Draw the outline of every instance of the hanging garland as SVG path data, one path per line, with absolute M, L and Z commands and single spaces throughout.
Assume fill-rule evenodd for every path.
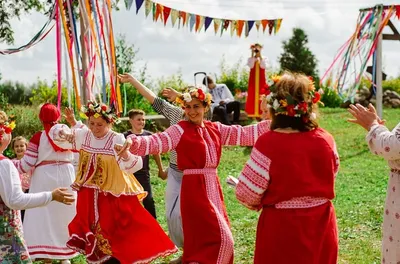
M 326 79 L 326 85 L 331 88 L 337 91 L 343 100 L 353 102 L 360 85 L 368 63 L 371 57 L 375 53 L 379 35 L 381 34 L 391 18 L 395 16 L 400 19 L 400 5 L 395 5 L 388 8 L 384 9 L 383 5 L 379 5 L 369 11 L 360 12 L 357 22 L 356 30 L 346 42 L 339 50 L 332 63 L 324 74 L 320 81 L 321 85 Z M 372 82 L 374 82 L 375 77 L 373 75 Z M 375 62 L 372 66 L 375 67 Z M 375 60 L 375 56 L 372 58 Z
M 222 19 L 199 15 L 171 8 L 161 4 L 148 0 L 135 0 L 136 6 L 136 13 L 138 13 L 144 2 L 146 18 L 151 12 L 153 16 L 153 21 L 157 22 L 159 19 L 165 26 L 169 19 L 169 17 L 173 27 L 177 24 L 178 28 L 188 27 L 192 33 L 193 29 L 197 33 L 201 31 L 204 26 L 205 33 L 210 26 L 214 21 L 214 31 L 216 35 L 219 31 L 221 35 L 229 29 L 231 36 L 236 35 L 241 38 L 243 31 L 246 38 L 247 37 L 255 24 L 257 31 L 259 31 L 261 26 L 264 34 L 268 26 L 268 32 L 270 36 L 272 33 L 277 34 L 281 26 L 282 18 L 276 19 L 248 20 Z M 127 6 L 128 10 L 132 7 L 133 0 L 127 0 Z

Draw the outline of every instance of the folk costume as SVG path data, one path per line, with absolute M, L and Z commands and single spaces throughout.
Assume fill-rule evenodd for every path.
M 250 146 L 254 144 L 258 136 L 269 130 L 269 120 L 252 126 L 242 127 L 237 125 L 229 126 L 208 121 L 203 121 L 204 126 L 197 125 L 189 121 L 182 121 L 170 127 L 163 132 L 146 137 L 129 136 L 133 142 L 130 151 L 136 155 L 144 155 L 162 153 L 175 150 L 177 154 L 177 166 L 183 173 L 180 199 L 184 242 L 183 263 L 222 264 L 233 263 L 234 251 L 234 243 L 219 181 L 217 170 L 223 145 L 233 145 Z M 211 103 L 211 97 L 208 93 L 205 97 L 201 89 L 193 89 L 183 95 L 183 100 L 187 100 L 196 93 L 203 101 Z
M 366 138 L 370 151 L 375 154 L 386 159 L 391 170 L 387 187 L 387 194 L 385 204 L 383 220 L 383 230 L 381 254 L 382 263 L 396 263 L 400 262 L 400 253 L 398 250 L 400 243 L 399 223 L 400 219 L 400 210 L 398 204 L 400 195 L 399 193 L 400 187 L 400 122 L 391 132 L 384 125 L 375 125 L 370 128 Z
M 236 195 L 238 200 L 247 207 L 253 210 L 262 210 L 257 227 L 256 243 L 254 263 L 258 264 L 269 263 L 275 263 L 288 264 L 292 263 L 305 264 L 336 264 L 338 252 L 338 235 L 335 212 L 331 201 L 334 197 L 334 183 L 339 165 L 339 160 L 334 139 L 328 132 L 320 128 L 310 128 L 310 132 L 286 133 L 271 130 L 259 137 L 253 149 L 250 158 L 239 177 L 239 182 L 236 188 Z M 277 98 L 277 94 L 272 90 L 267 98 L 269 107 L 273 108 L 274 115 L 286 115 L 296 118 L 303 122 L 309 122 L 314 118 L 313 105 L 319 101 L 319 94 L 313 90 L 309 90 L 309 98 L 303 102 L 297 102 L 290 95 L 286 95 L 286 99 Z M 282 250 L 287 250 L 291 254 L 282 254 Z
M 250 70 L 248 85 L 248 93 L 245 107 L 245 111 L 249 117 L 257 118 L 261 117 L 262 113 L 260 106 L 261 100 L 261 95 L 265 94 L 267 87 L 265 71 L 268 65 L 268 60 L 261 57 L 261 50 L 262 46 L 259 44 L 255 44 L 251 46 L 252 52 L 252 57 L 249 58 L 247 64 L 249 66 Z
M 149 263 L 159 257 L 170 255 L 178 250 L 156 221 L 143 207 L 140 202 L 147 194 L 132 173 L 142 168 L 142 158 L 130 154 L 127 160 L 119 159 L 114 149 L 115 144 L 124 144 L 125 140 L 124 136 L 111 130 L 101 138 L 97 138 L 87 127 L 82 125 L 71 130 L 65 125 L 55 125 L 50 132 L 50 136 L 58 146 L 67 149 L 72 149 L 80 152 L 78 170 L 76 179 L 72 186 L 78 193 L 77 208 L 77 213 L 73 220 L 68 226 L 70 235 L 67 246 L 84 254 L 89 263 L 102 263 L 114 257 L 124 264 L 137 263 Z M 87 116 L 94 115 L 110 117 L 110 123 L 117 119 L 111 113 L 107 106 L 89 102 L 85 112 Z M 66 141 L 58 141 L 61 130 L 74 136 L 74 141 L 70 143 Z
M 73 156 L 71 151 L 62 149 L 56 146 L 52 139 L 49 136 L 50 129 L 57 123 L 61 116 L 59 111 L 56 106 L 46 103 L 41 108 L 39 117 L 44 126 L 44 130 L 34 134 L 29 143 L 25 154 L 21 160 L 12 160 L 20 173 L 26 173 L 30 171 L 34 168 L 31 180 L 30 189 L 30 193 L 37 193 L 45 191 L 51 191 L 59 187 L 69 187 L 73 182 L 75 178 L 75 172 L 72 164 Z M 71 259 L 79 254 L 65 245 L 69 237 L 68 230 L 68 225 L 72 220 L 76 213 L 75 204 L 71 206 L 60 203 L 51 203 L 46 206 L 27 210 L 24 217 L 24 236 L 28 247 L 29 253 L 33 259 L 39 258 L 52 259 Z
M 24 264 L 32 262 L 29 255 L 23 235 L 21 218 L 19 210 L 31 208 L 39 206 L 44 206 L 50 203 L 52 199 L 52 193 L 48 192 L 33 194 L 23 194 L 19 174 L 12 162 L 2 154 L 0 154 L 0 263 L 20 263 Z M 15 123 L 7 120 L 1 120 L 0 129 L 0 142 L 5 134 L 10 134 L 15 126 Z M 3 118 L 7 116 L 2 116 Z

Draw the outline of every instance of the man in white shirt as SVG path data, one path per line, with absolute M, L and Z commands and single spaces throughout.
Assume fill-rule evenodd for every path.
M 213 104 L 212 105 L 212 112 L 217 115 L 221 122 L 226 125 L 231 125 L 231 123 L 227 115 L 233 112 L 233 123 L 238 125 L 240 114 L 240 102 L 234 100 L 234 98 L 231 92 L 228 87 L 224 84 L 216 84 L 213 79 L 209 75 L 203 79 L 203 85 L 208 86 L 209 93 L 212 95 Z

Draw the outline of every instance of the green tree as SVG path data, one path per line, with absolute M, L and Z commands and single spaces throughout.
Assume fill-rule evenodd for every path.
M 183 89 L 190 85 L 184 81 L 183 78 L 181 70 L 180 69 L 177 73 L 167 77 L 162 77 L 157 80 L 157 84 L 161 92 L 162 87 L 163 88 L 168 88 L 166 87 L 172 88 L 179 91 L 183 91 Z
M 33 105 L 39 105 L 46 102 L 52 103 L 56 105 L 57 103 L 57 81 L 53 81 L 50 87 L 45 81 L 39 80 L 32 88 L 32 95 L 29 100 L 30 100 Z M 62 106 L 67 107 L 68 105 L 68 99 L 67 90 L 64 86 L 62 89 L 62 93 L 61 97 L 62 99 L 62 103 L 61 101 Z
M 247 91 L 248 87 L 249 69 L 246 68 L 242 58 L 239 59 L 232 67 L 227 65 L 226 61 L 225 56 L 223 56 L 220 63 L 220 74 L 217 78 L 216 82 L 226 84 L 234 96 L 236 94 L 236 90 Z
M 147 72 L 147 67 L 146 63 L 140 70 L 134 65 L 141 59 L 138 59 L 137 54 L 140 50 L 135 48 L 134 44 L 129 44 L 126 39 L 125 35 L 118 35 L 116 43 L 116 57 L 117 69 L 118 73 L 130 73 L 147 86 L 151 86 Z M 123 84 L 121 87 L 121 91 L 123 99 L 124 111 L 125 116 L 129 110 L 134 108 L 143 110 L 147 113 L 151 113 L 154 112 L 149 102 L 143 99 L 143 97 L 138 93 L 136 89 L 129 84 Z
M 2 83 L 0 83 L 0 95 L 1 93 L 4 98 L 7 98 L 8 103 L 13 105 L 18 104 L 18 105 L 23 104 L 30 104 L 29 97 L 31 96 L 31 92 L 30 89 L 21 83 L 17 82 L 6 81 Z
M 313 77 L 316 82 L 314 83 L 318 84 L 318 75 L 317 64 L 318 62 L 314 55 L 308 47 L 308 37 L 304 30 L 300 28 L 293 28 L 293 36 L 287 41 L 283 41 L 283 52 L 279 59 L 281 70 L 287 70 L 295 72 L 300 72 Z
M 27 14 L 33 11 L 36 11 L 48 14 L 55 0 L 0 0 L 0 43 L 4 42 L 8 44 L 14 44 L 14 32 L 9 21 L 13 18 L 20 18 L 22 14 Z M 118 4 L 121 0 L 112 0 L 112 7 L 119 11 Z M 75 8 L 76 14 L 78 10 L 78 0 L 72 0 L 72 4 Z M 127 4 L 126 0 L 123 3 Z

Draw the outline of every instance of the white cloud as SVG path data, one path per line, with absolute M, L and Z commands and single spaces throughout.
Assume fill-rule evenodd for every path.
M 338 49 L 351 35 L 354 31 L 360 7 L 371 6 L 375 4 L 373 0 L 353 0 L 349 1 L 341 0 L 310 0 L 250 1 L 198 0 L 194 1 L 184 0 L 164 0 L 160 2 L 170 7 L 212 17 L 239 19 L 255 19 L 283 17 L 281 29 L 277 36 L 258 33 L 254 27 L 248 38 L 230 37 L 229 30 L 220 37 L 220 33 L 214 34 L 213 25 L 206 32 L 196 33 L 189 32 L 189 28 L 173 29 L 170 20 L 165 27 L 161 22 L 153 23 L 151 15 L 145 19 L 144 5 L 137 16 L 135 12 L 135 6 L 129 11 L 122 10 L 113 14 L 113 24 L 115 34 L 125 34 L 128 41 L 135 44 L 140 50 L 138 56 L 144 60 L 137 65 L 141 66 L 147 61 L 148 73 L 153 77 L 166 76 L 175 73 L 181 68 L 184 79 L 189 82 L 193 82 L 193 74 L 198 71 L 219 72 L 219 66 L 223 53 L 228 64 L 236 63 L 241 57 L 244 62 L 250 54 L 249 47 L 251 43 L 260 42 L 264 45 L 263 55 L 269 58 L 273 66 L 278 66 L 277 60 L 282 50 L 282 41 L 291 37 L 293 27 L 302 27 L 308 35 L 310 48 L 318 58 L 320 74 L 324 73 L 331 63 Z M 26 51 L 12 55 L 0 57 L 0 71 L 5 79 L 22 81 L 26 83 L 34 82 L 38 77 L 49 80 L 53 80 L 56 72 L 55 29 L 46 39 L 34 47 Z M 28 41 L 41 27 L 48 18 L 38 13 L 22 17 L 21 21 L 13 21 L 12 25 L 15 31 L 16 44 L 21 45 Z M 387 73 L 392 76 L 397 76 L 400 71 L 398 63 L 400 59 L 399 47 L 400 42 L 384 42 L 384 66 Z M 6 44 L 0 44 L 0 48 L 6 48 Z

